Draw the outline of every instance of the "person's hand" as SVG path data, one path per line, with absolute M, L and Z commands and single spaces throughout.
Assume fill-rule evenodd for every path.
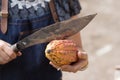
M 9 43 L 5 42 L 2 40 L 0 40 L 0 65 L 6 64 L 7 63 L 16 58 L 16 57 L 21 55 L 21 53 L 20 52 L 16 53 L 14 52 L 10 46 L 11 46 Z
M 55 65 L 51 62 L 50 63 L 52 66 L 59 70 L 70 72 L 74 72 L 74 73 L 78 71 L 82 71 L 86 69 L 88 65 L 88 58 L 87 54 L 83 49 L 79 49 L 78 54 L 78 61 L 73 64 L 69 65 L 66 65 L 59 67 Z

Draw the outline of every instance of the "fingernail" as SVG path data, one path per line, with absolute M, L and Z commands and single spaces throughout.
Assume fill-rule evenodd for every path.
M 87 52 L 83 52 L 81 53 L 87 54 Z
M 49 62 L 50 66 L 52 63 L 53 62 Z
M 62 68 L 57 68 L 57 71 L 60 71 L 61 69 Z

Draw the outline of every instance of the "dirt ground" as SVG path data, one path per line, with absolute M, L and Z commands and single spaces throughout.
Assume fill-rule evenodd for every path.
M 82 71 L 76 72 L 78 73 L 73 73 L 63 72 L 63 80 L 116 80 L 114 79 L 115 67 L 116 65 L 120 65 L 120 55 L 119 51 L 120 45 L 120 26 L 119 28 L 120 22 L 120 8 L 119 10 L 120 4 L 120 0 L 80 0 L 82 8 L 82 10 L 80 16 L 82 16 L 90 14 L 97 13 L 97 15 L 93 21 L 85 28 L 81 31 L 83 45 L 84 49 L 88 52 L 89 58 L 89 66 L 87 70 L 80 72 Z

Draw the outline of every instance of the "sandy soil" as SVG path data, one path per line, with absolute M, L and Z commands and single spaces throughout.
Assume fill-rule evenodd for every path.
M 97 13 L 98 14 L 92 22 L 85 28 L 81 32 L 83 45 L 84 49 L 88 52 L 89 58 L 89 66 L 87 70 L 80 72 L 82 71 L 80 71 L 76 73 L 71 73 L 63 72 L 63 80 L 114 80 L 115 66 L 120 64 L 120 55 L 119 51 L 120 45 L 120 26 L 119 28 L 120 22 L 120 8 L 119 10 L 120 4 L 120 0 L 80 0 L 82 6 L 82 10 L 80 16 L 82 16 L 90 14 Z

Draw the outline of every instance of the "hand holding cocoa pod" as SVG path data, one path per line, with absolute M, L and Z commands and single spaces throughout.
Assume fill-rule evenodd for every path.
M 63 72 L 64 71 L 73 72 L 78 72 L 76 71 L 81 70 L 87 66 L 88 62 L 87 56 L 86 52 L 85 52 L 81 49 L 79 49 L 75 43 L 71 40 L 54 40 L 50 42 L 47 46 L 45 52 L 46 57 L 50 60 L 52 65 L 56 68 L 61 68 Z

